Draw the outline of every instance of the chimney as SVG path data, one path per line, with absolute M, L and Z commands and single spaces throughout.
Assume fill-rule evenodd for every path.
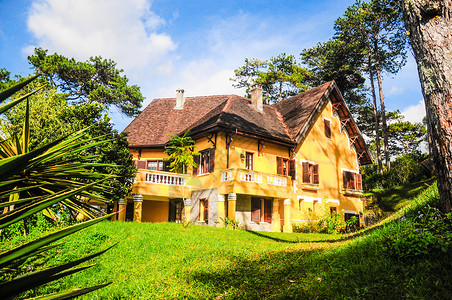
M 251 86 L 251 100 L 252 104 L 257 111 L 262 113 L 263 111 L 263 99 L 262 88 L 260 84 L 259 84 L 256 83 Z
M 174 108 L 175 109 L 183 109 L 185 99 L 184 98 L 184 89 L 180 89 L 182 88 L 176 90 L 177 95 L 176 98 L 176 104 Z

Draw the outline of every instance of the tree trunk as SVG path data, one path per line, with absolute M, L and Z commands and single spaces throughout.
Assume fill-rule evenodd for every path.
M 375 89 L 373 75 L 372 66 L 370 56 L 369 59 L 368 65 L 369 69 L 369 76 L 371 87 L 373 102 L 373 112 L 375 124 L 375 138 L 377 155 L 378 169 L 380 174 L 383 174 L 382 159 L 381 155 L 380 140 L 379 126 L 378 111 L 377 106 Z
M 411 43 L 417 63 L 426 109 L 428 130 L 430 137 L 430 147 L 434 162 L 440 196 L 441 209 L 446 212 L 450 211 L 452 195 L 452 70 L 452 0 L 433 0 L 429 1 L 415 0 L 403 0 L 403 9 L 405 26 L 409 34 Z
M 390 156 L 389 152 L 388 133 L 386 118 L 385 107 L 383 90 L 382 85 L 381 73 L 381 69 L 378 62 L 377 63 L 376 72 L 379 90 L 380 105 L 382 122 L 382 129 L 384 144 L 384 149 L 386 165 L 387 171 L 390 171 Z M 376 42 L 375 45 L 375 54 L 379 53 L 378 52 Z

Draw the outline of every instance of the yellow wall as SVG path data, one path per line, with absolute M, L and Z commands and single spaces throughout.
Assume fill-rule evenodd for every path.
M 329 205 L 338 207 L 338 213 L 345 211 L 354 211 L 358 213 L 363 211 L 363 206 L 358 194 L 356 196 L 344 195 L 343 189 L 343 180 L 342 169 L 352 170 L 358 172 L 359 168 L 355 151 L 350 146 L 346 132 L 341 132 L 341 126 L 339 118 L 332 112 L 332 106 L 328 100 L 322 110 L 299 147 L 295 150 L 296 154 L 297 166 L 296 195 L 300 198 L 306 197 L 310 202 L 314 198 L 320 198 L 321 203 L 328 201 Z M 319 165 L 319 186 L 307 185 L 302 182 L 302 160 L 310 161 Z M 298 208 L 298 199 L 293 199 L 295 200 L 292 206 L 292 219 L 303 220 L 303 215 Z M 331 139 L 325 137 L 324 124 L 324 118 L 331 120 Z M 312 207 L 312 203 L 305 202 L 305 207 Z M 338 199 L 339 205 L 335 204 Z
M 145 200 L 144 202 L 143 200 L 142 222 L 167 222 L 168 220 L 169 208 L 169 202 L 167 201 L 151 201 Z

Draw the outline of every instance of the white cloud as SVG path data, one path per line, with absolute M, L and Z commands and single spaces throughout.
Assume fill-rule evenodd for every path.
M 166 34 L 157 32 L 158 28 L 166 22 L 150 10 L 150 3 L 146 0 L 117 0 L 113 1 L 105 0 L 35 0 L 30 7 L 27 24 L 29 29 L 37 41 L 37 46 L 48 49 L 50 53 L 56 52 L 80 60 L 85 60 L 92 56 L 100 55 L 106 58 L 110 58 L 117 62 L 119 68 L 125 69 L 127 73 L 136 70 L 159 66 L 161 61 L 168 61 L 163 59 L 177 47 L 171 37 Z M 24 51 L 31 51 L 29 47 Z
M 425 116 L 426 114 L 425 109 L 425 105 L 423 100 L 419 100 L 418 104 L 406 107 L 402 112 L 404 116 L 406 121 L 410 121 L 411 123 L 422 122 L 422 120 Z
M 387 95 L 395 95 L 402 94 L 405 90 L 404 88 L 397 86 L 392 86 L 390 90 Z

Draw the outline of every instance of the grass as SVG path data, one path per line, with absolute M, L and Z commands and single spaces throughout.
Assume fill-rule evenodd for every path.
M 402 222 L 395 213 L 391 220 L 365 231 L 353 235 L 295 234 L 239 231 L 189 225 L 186 229 L 179 224 L 169 223 L 165 224 L 104 222 L 66 239 L 65 243 L 49 256 L 37 261 L 48 266 L 82 256 L 93 251 L 120 243 L 94 261 L 98 264 L 87 270 L 40 288 L 41 293 L 76 287 L 83 287 L 112 281 L 111 285 L 87 295 L 84 299 L 326 299 L 334 298 L 383 299 L 417 298 L 440 299 L 452 297 L 452 273 L 451 248 L 438 255 L 435 249 L 423 255 L 401 257 L 395 254 L 392 241 L 402 239 L 409 226 L 409 222 Z M 419 209 L 437 197 L 437 191 L 432 187 L 414 200 L 410 208 L 405 208 L 405 213 Z
M 366 197 L 370 197 L 374 199 L 375 203 L 378 207 L 384 211 L 394 211 L 398 210 L 411 203 L 411 200 L 434 183 L 436 182 L 434 177 L 426 180 L 392 188 L 384 189 L 375 189 L 365 194 Z

